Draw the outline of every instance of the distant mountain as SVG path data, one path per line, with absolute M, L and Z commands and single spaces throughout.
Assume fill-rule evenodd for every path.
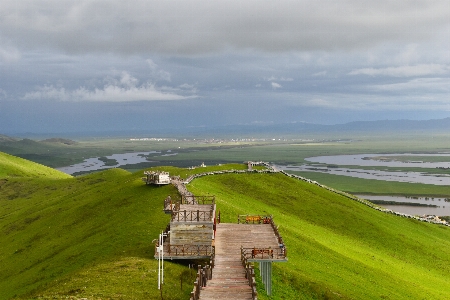
M 335 129 L 346 130 L 355 131 L 353 130 L 368 131 L 434 131 L 447 131 L 450 127 L 450 118 L 446 118 L 444 119 L 420 120 L 390 120 L 368 121 L 351 122 L 344 124 L 338 125 L 334 125 Z
M 16 141 L 16 139 L 15 138 L 9 137 L 10 136 L 0 134 L 0 142 L 7 142 Z
M 231 126 L 209 127 L 185 129 L 192 134 L 203 135 L 201 134 L 236 135 L 238 134 L 245 135 L 266 136 L 271 135 L 287 135 L 291 136 L 296 135 L 334 135 L 339 134 L 343 135 L 355 133 L 383 133 L 406 132 L 414 133 L 423 132 L 447 132 L 450 127 L 450 117 L 445 119 L 427 120 L 390 120 L 368 121 L 361 121 L 332 125 L 327 125 L 299 122 L 293 123 L 271 124 L 229 125 Z
M 156 129 L 140 129 L 116 131 L 90 132 L 47 134 L 48 138 L 40 141 L 46 143 L 62 144 L 71 145 L 77 143 L 67 138 L 100 137 L 147 137 L 150 135 L 154 137 L 237 137 L 249 136 L 269 138 L 275 136 L 313 136 L 317 135 L 328 136 L 336 136 L 337 132 L 341 136 L 358 133 L 379 133 L 377 134 L 400 132 L 418 133 L 437 132 L 447 132 L 450 127 L 450 116 L 449 118 L 426 120 L 388 120 L 366 121 L 357 121 L 332 125 L 327 125 L 302 122 L 280 123 L 236 124 L 231 125 L 213 126 L 180 127 Z M 0 151 L 2 142 L 17 142 L 26 143 L 26 141 L 12 138 L 4 135 L 0 135 Z M 29 133 L 24 135 L 34 140 L 38 139 L 40 135 Z M 65 136 L 65 138 L 60 138 L 60 136 Z

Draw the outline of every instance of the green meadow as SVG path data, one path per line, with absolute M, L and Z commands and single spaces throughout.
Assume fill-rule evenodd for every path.
M 154 258 L 154 246 L 152 242 L 169 222 L 169 216 L 162 212 L 163 200 L 169 195 L 176 199 L 177 191 L 171 186 L 157 187 L 147 186 L 141 181 L 142 171 L 132 173 L 117 168 L 82 176 L 72 177 L 28 161 L 0 153 L 0 299 L 188 299 L 195 276 L 187 263 L 165 262 L 165 278 L 162 291 L 157 289 L 157 262 Z M 398 217 L 377 211 L 364 205 L 316 186 L 279 174 L 264 174 L 252 173 L 207 176 L 195 179 L 188 187 L 196 195 L 215 195 L 223 222 L 236 222 L 238 214 L 272 214 L 288 249 L 288 262 L 275 264 L 273 271 L 273 297 L 266 297 L 262 284 L 258 283 L 259 299 L 445 299 L 450 289 L 450 228 Z M 226 169 L 246 169 L 244 164 L 227 165 L 190 170 L 173 167 L 157 167 L 186 178 L 193 173 Z

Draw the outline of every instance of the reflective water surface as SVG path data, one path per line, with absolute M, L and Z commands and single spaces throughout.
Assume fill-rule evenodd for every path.
M 148 162 L 146 156 L 153 153 L 161 153 L 156 151 L 150 151 L 148 152 L 138 152 L 118 154 L 114 154 L 110 156 L 106 156 L 106 158 L 116 160 L 118 164 L 111 166 L 105 166 L 105 163 L 98 158 L 100 157 L 86 159 L 81 163 L 72 165 L 67 167 L 57 168 L 57 170 L 61 171 L 68 174 L 72 174 L 83 171 L 92 171 L 110 168 L 118 167 L 129 164 L 137 164 L 143 162 Z
M 434 205 L 437 207 L 423 206 L 418 206 L 395 204 L 397 205 L 377 204 L 377 205 L 399 212 L 408 214 L 413 215 L 425 215 L 450 216 L 450 198 L 419 197 L 388 196 L 368 195 L 355 195 L 364 199 L 371 200 L 394 201 L 400 203 L 415 203 L 429 205 Z

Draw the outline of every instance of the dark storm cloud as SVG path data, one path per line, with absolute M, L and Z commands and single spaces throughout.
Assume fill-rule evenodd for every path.
M 196 126 L 260 122 L 292 122 L 341 123 L 353 120 L 415 117 L 419 118 L 444 117 L 450 113 L 450 2 L 446 0 L 386 1 L 348 0 L 344 1 L 228 0 L 215 1 L 197 0 L 139 0 L 135 1 L 93 0 L 2 0 L 0 4 L 0 128 L 10 132 L 19 131 L 85 130 L 96 129 L 153 127 Z
M 336 1 L 275 1 L 257 0 L 239 1 L 235 0 L 217 1 L 196 0 L 138 1 L 109 1 L 95 0 L 91 1 L 27 0 L 3 0 L 1 6 L 0 31 L 1 40 L 18 47 L 40 47 L 61 49 L 68 53 L 109 52 L 128 54 L 139 53 L 200 54 L 228 49 L 241 49 L 248 48 L 271 52 L 278 51 L 303 51 L 365 48 L 388 41 L 405 41 L 414 42 L 430 38 L 442 26 L 448 25 L 450 14 L 449 2 L 424 0 L 412 1 L 366 1 L 358 0 Z M 0 55 L 14 58 L 14 46 L 1 49 Z

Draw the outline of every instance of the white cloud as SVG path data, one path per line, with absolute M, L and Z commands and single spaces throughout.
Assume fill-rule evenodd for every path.
M 162 80 L 170 82 L 171 80 L 171 75 L 170 73 L 159 68 L 157 64 L 152 61 L 154 60 L 148 59 L 146 61 L 148 64 L 152 72 L 152 76 L 156 78 L 158 80 Z
M 418 78 L 404 82 L 370 86 L 374 90 L 395 92 L 400 91 L 404 92 L 411 91 L 419 91 L 424 94 L 432 92 L 433 93 L 450 93 L 450 78 Z
M 364 68 L 351 71 L 348 75 L 360 75 L 379 76 L 402 77 L 410 77 L 419 76 L 436 75 L 443 74 L 447 73 L 450 69 L 448 66 L 437 64 L 418 64 L 420 65 L 408 66 L 393 67 L 383 68 Z
M 321 72 L 317 72 L 311 75 L 314 77 L 320 77 L 325 76 L 327 75 L 327 71 L 319 71 Z
M 275 82 L 271 82 L 272 89 L 276 89 L 281 88 L 283 87 L 279 84 Z
M 281 77 L 279 78 L 272 76 L 264 79 L 267 81 L 280 81 L 289 82 L 294 80 L 293 78 L 287 77 Z
M 375 94 L 371 95 L 363 94 L 335 94 L 332 96 L 304 96 L 301 102 L 300 106 L 324 108 L 324 109 L 356 111 L 365 111 L 366 113 L 372 111 L 403 111 L 408 110 L 427 111 L 448 110 L 450 106 L 447 97 L 437 97 L 433 95 L 409 95 L 401 94 L 403 95 L 382 96 Z M 303 96 L 298 94 L 297 98 L 301 98 Z
M 16 62 L 21 58 L 21 55 L 18 49 L 14 48 L 14 47 L 0 46 L 0 63 L 3 62 L 7 63 Z M 0 40 L 1 42 L 1 38 Z
M 47 100 L 70 101 L 92 101 L 115 102 L 143 101 L 166 100 L 179 100 L 197 97 L 192 93 L 196 92 L 194 88 L 187 89 L 187 85 L 183 85 L 183 88 L 158 87 L 151 83 L 147 83 L 139 85 L 139 81 L 127 72 L 122 72 L 120 79 L 114 81 L 110 79 L 110 83 L 106 84 L 103 88 L 96 88 L 92 90 L 81 87 L 75 90 L 69 91 L 62 87 L 55 87 L 52 85 L 47 85 L 40 87 L 35 91 L 26 93 L 23 99 L 27 100 L 34 99 L 38 100 L 43 99 Z M 185 95 L 187 91 L 189 95 Z

